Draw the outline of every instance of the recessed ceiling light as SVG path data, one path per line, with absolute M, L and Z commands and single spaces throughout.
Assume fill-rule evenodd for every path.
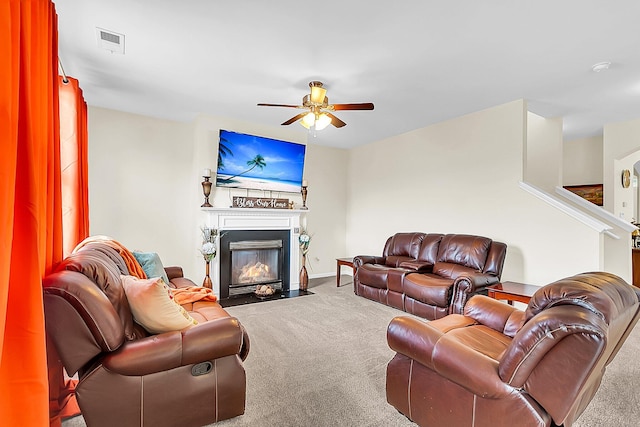
M 605 61 L 606 62 L 601 62 L 593 65 L 591 69 L 595 72 L 600 72 L 609 69 L 611 62 Z

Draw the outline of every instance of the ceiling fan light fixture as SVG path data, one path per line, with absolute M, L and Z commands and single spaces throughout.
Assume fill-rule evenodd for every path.
M 317 104 L 323 104 L 326 94 L 326 89 L 325 89 L 320 86 L 311 86 L 311 94 L 310 99 L 312 103 Z
M 300 124 L 307 129 L 311 129 L 312 128 L 316 131 L 322 130 L 326 128 L 330 123 L 331 125 L 332 120 L 327 114 L 323 113 L 317 115 L 313 112 L 309 112 L 300 120 Z
M 313 112 L 309 112 L 304 116 L 303 117 L 301 121 L 300 120 L 301 125 L 308 129 L 314 125 L 315 121 L 315 115 Z
M 315 126 L 316 130 L 322 130 L 328 126 L 332 121 L 330 117 L 324 113 L 323 113 L 318 116 L 318 117 L 315 123 Z

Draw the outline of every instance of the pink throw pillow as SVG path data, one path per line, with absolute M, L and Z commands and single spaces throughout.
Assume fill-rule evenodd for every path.
M 147 279 L 139 279 L 133 276 L 121 275 L 121 281 L 135 321 L 145 328 L 149 332 L 155 334 L 172 331 L 181 330 L 192 325 L 196 325 L 197 321 L 191 317 L 185 309 L 175 302 L 169 286 L 159 277 Z

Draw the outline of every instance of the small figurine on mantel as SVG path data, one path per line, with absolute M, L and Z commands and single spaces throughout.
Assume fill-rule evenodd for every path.
M 294 203 L 293 201 L 289 201 L 289 209 L 292 210 L 294 209 Z

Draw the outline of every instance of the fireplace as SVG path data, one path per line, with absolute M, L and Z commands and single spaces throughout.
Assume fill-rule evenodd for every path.
M 228 245 L 231 240 L 238 240 L 235 233 L 242 232 L 249 233 L 244 235 L 240 234 L 240 240 L 250 241 L 265 240 L 283 240 L 281 272 L 283 294 L 299 290 L 300 254 L 298 243 L 299 233 L 301 222 L 309 211 L 305 210 L 285 209 L 210 207 L 202 208 L 204 222 L 208 227 L 218 229 L 220 233 L 218 243 L 218 255 L 211 261 L 211 276 L 213 284 L 213 290 L 218 297 L 229 300 L 228 286 L 231 281 L 231 270 L 229 270 L 231 261 L 231 252 Z M 262 232 L 277 232 L 277 236 L 270 235 Z M 201 261 L 197 266 L 202 268 Z M 250 289 L 238 290 L 246 291 Z
M 258 286 L 267 284 L 282 292 L 289 291 L 290 285 L 290 234 L 289 230 L 229 230 L 222 232 L 220 239 L 220 298 L 227 298 L 238 295 L 253 293 Z

